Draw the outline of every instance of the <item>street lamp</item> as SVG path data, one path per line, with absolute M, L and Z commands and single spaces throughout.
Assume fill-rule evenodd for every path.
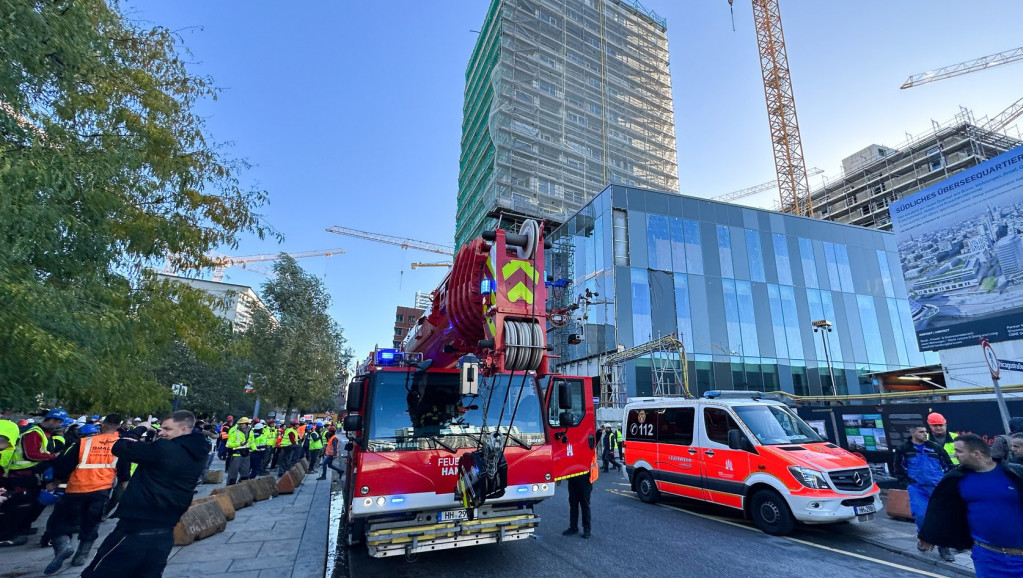
M 823 345 L 831 382 L 832 395 L 837 396 L 837 386 L 834 375 L 829 349 L 828 335 L 832 330 L 832 322 L 825 319 L 813 321 L 811 324 L 814 328 L 815 334 L 820 330 Z

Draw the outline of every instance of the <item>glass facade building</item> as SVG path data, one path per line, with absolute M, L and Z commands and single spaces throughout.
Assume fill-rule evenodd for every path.
M 888 232 L 660 192 L 613 185 L 606 188 L 550 235 L 554 248 L 548 254 L 547 275 L 567 283 L 552 290 L 555 306 L 573 304 L 587 289 L 600 295 L 592 299 L 581 328 L 584 341 L 569 345 L 569 334 L 581 332 L 579 321 L 551 332 L 560 373 L 598 375 L 600 356 L 619 347 L 630 348 L 673 333 L 678 335 L 687 352 L 689 389 L 696 395 L 710 389 L 782 390 L 799 395 L 831 394 L 826 345 L 838 395 L 874 392 L 869 373 L 938 363 L 935 352 L 919 352 L 893 234 Z M 640 359 L 627 366 L 628 396 L 652 394 L 650 359 Z M 814 333 L 811 323 L 820 319 L 832 322 L 831 333 Z

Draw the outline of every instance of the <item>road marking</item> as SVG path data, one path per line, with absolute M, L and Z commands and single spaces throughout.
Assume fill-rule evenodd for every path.
M 925 576 L 937 578 L 943 578 L 944 575 L 933 573 L 851 552 L 819 544 L 796 538 L 784 536 L 775 536 L 783 539 L 820 549 L 852 557 Z M 759 528 L 739 523 L 716 516 L 689 511 L 677 506 L 660 503 L 655 505 L 705 519 L 729 525 L 758 533 L 762 533 Z M 639 501 L 637 496 L 614 489 L 608 489 L 612 493 Z

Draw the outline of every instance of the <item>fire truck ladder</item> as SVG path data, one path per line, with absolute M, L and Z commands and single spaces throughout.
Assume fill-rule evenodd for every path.
M 625 374 L 626 363 L 649 355 L 652 363 L 653 396 L 677 396 L 692 397 L 688 387 L 688 378 L 686 354 L 683 343 L 677 339 L 675 333 L 629 349 L 620 350 L 607 355 L 601 363 L 602 369 L 601 407 L 623 408 L 627 400 L 627 384 Z

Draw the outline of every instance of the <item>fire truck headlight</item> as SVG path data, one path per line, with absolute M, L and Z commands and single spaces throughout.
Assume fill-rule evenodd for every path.
M 386 499 L 382 496 L 377 498 L 376 503 L 377 506 L 381 506 L 385 505 L 386 501 Z
M 367 486 L 362 486 L 360 489 L 360 494 L 363 495 L 367 495 L 371 489 Z
M 531 488 L 532 492 L 536 492 L 539 490 L 539 486 L 537 484 L 533 484 Z
M 550 481 L 552 477 L 550 473 L 546 473 L 548 474 L 545 474 L 545 479 L 546 481 Z
M 541 486 L 541 490 L 545 492 L 547 491 L 549 487 L 548 484 L 542 484 Z
M 373 498 L 365 498 L 363 503 L 365 507 L 371 507 L 373 502 L 372 499 Z

